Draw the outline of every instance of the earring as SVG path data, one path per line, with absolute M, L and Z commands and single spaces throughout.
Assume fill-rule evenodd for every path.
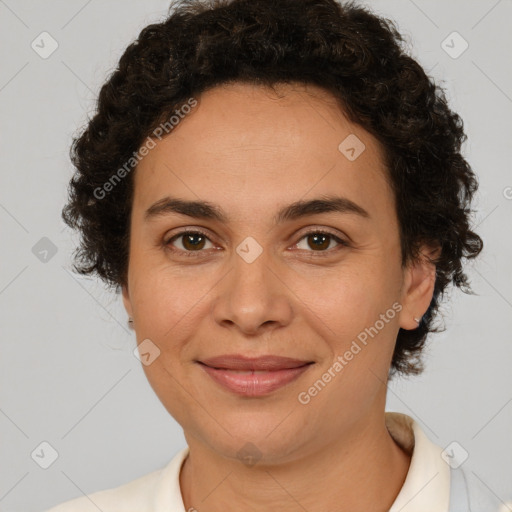
M 133 318 L 131 317 L 128 318 L 128 323 L 133 323 Z

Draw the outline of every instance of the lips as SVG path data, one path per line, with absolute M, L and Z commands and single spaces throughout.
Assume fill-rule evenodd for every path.
M 305 372 L 315 362 L 276 356 L 264 356 L 256 358 L 249 358 L 237 355 L 223 355 L 198 362 L 204 371 L 218 384 L 224 388 L 238 395 L 249 397 L 264 396 L 292 382 Z
M 239 355 L 223 355 L 199 361 L 207 366 L 218 369 L 224 369 L 236 371 L 247 371 L 251 370 L 258 371 L 273 371 L 297 368 L 312 363 L 311 361 L 301 360 L 278 356 L 267 355 L 254 358 L 250 358 Z

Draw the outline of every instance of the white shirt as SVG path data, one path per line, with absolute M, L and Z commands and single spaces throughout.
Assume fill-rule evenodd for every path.
M 401 413 L 385 412 L 386 427 L 394 440 L 412 456 L 410 466 L 404 483 L 389 512 L 507 512 L 512 509 L 512 503 L 503 504 L 484 488 L 468 487 L 466 474 L 459 468 L 455 470 L 451 468 L 441 455 L 443 449 L 430 441 L 417 423 L 410 417 Z M 179 479 L 181 467 L 190 450 L 186 446 L 174 456 L 167 466 L 118 487 L 97 492 L 67 501 L 44 512 L 135 512 L 186 512 L 181 493 Z

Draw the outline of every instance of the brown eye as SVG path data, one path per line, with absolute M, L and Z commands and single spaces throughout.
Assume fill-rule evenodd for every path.
M 308 247 L 315 249 L 328 249 L 332 237 L 330 235 L 322 234 L 311 234 L 306 237 L 308 241 Z
M 173 250 L 184 252 L 202 252 L 207 242 L 212 243 L 204 233 L 197 231 L 184 231 L 175 235 L 165 242 L 165 246 L 171 246 L 172 251 Z M 180 244 L 174 245 L 178 240 L 181 240 Z
M 202 234 L 196 233 L 191 233 L 189 234 L 181 235 L 183 239 L 182 245 L 188 250 L 194 250 L 199 249 L 199 250 L 204 248 L 206 238 Z
M 328 250 L 331 246 L 331 242 L 335 241 L 337 245 L 347 246 L 348 245 L 345 241 L 331 233 L 320 231 L 311 231 L 303 236 L 300 241 L 296 244 L 297 248 L 311 252 L 330 252 Z M 306 242 L 302 242 L 303 239 Z

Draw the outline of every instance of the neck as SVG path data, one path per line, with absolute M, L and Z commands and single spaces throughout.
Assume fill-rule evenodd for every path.
M 250 510 L 256 512 L 264 512 L 275 509 L 285 512 L 304 510 L 311 512 L 346 510 L 353 512 L 374 511 L 388 511 L 403 485 L 410 463 L 410 456 L 397 445 L 390 435 L 385 425 L 383 411 L 371 418 L 364 417 L 332 442 L 316 446 L 307 454 L 286 463 L 269 463 L 262 459 L 251 466 L 221 455 L 195 438 L 187 438 L 190 451 L 180 473 L 180 485 L 186 510 L 221 512 L 228 510 Z

